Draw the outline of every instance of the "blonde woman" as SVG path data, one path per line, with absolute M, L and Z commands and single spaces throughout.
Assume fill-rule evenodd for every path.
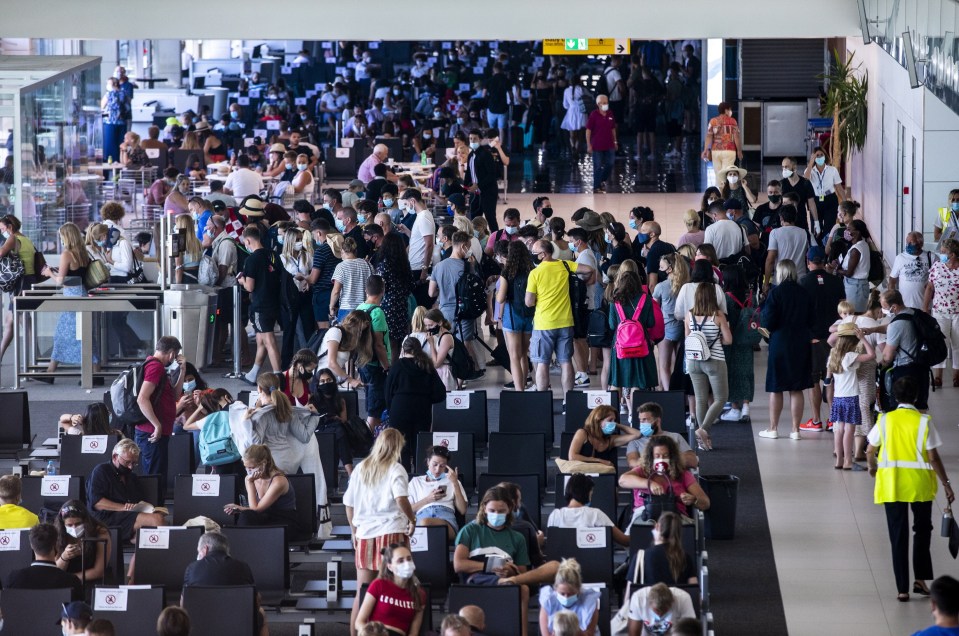
M 291 224 L 287 229 L 278 235 L 278 241 L 283 247 L 280 257 L 284 268 L 290 277 L 283 277 L 285 303 L 281 307 L 281 327 L 283 331 L 283 338 L 281 348 L 281 366 L 287 368 L 297 348 L 304 348 L 316 329 L 312 303 L 312 288 L 308 280 L 312 269 L 313 257 L 313 240 L 309 233 Z
M 109 252 L 106 248 L 108 229 L 104 224 L 99 223 L 95 223 L 88 226 L 85 235 L 85 244 L 86 250 L 92 260 L 98 260 L 110 263 Z
M 334 373 L 337 383 L 346 387 L 356 389 L 363 386 L 362 381 L 355 377 L 353 371 L 363 366 L 373 358 L 373 346 L 372 323 L 369 314 L 364 311 L 352 311 L 338 324 L 328 329 L 318 351 L 319 364 L 327 368 Z
M 539 623 L 541 636 L 554 635 L 561 632 L 555 623 L 559 613 L 570 612 L 577 618 L 575 631 L 565 632 L 579 636 L 594 636 L 599 633 L 598 627 L 600 594 L 598 590 L 584 587 L 580 564 L 574 559 L 563 559 L 559 565 L 552 586 L 543 586 L 540 590 L 539 602 L 540 606 Z
M 294 488 L 287 478 L 286 473 L 277 466 L 270 448 L 262 444 L 253 444 L 243 453 L 243 463 L 247 473 L 244 482 L 248 505 L 227 504 L 223 509 L 226 514 L 237 515 L 237 525 L 245 526 L 283 525 L 293 533 L 298 529 L 298 521 Z
M 404 436 L 397 429 L 387 428 L 377 437 L 369 456 L 361 461 L 355 468 L 343 500 L 354 547 L 358 586 L 372 582 L 381 568 L 384 550 L 393 544 L 409 547 L 408 538 L 415 530 L 415 516 L 408 498 L 408 473 L 399 462 L 405 442 Z M 360 607 L 358 594 L 351 612 L 351 634 L 355 636 L 357 618 Z
M 701 220 L 699 214 L 696 210 L 688 209 L 684 215 L 683 220 L 687 231 L 678 238 L 677 246 L 682 246 L 688 244 L 694 245 L 692 247 L 697 247 L 705 241 L 705 233 L 701 225 Z
M 59 236 L 63 248 L 58 267 L 52 268 L 47 264 L 42 273 L 63 287 L 63 295 L 69 297 L 82 297 L 85 293 L 83 281 L 91 259 L 86 250 L 80 230 L 74 223 L 66 223 L 59 229 Z M 76 313 L 64 312 L 59 316 L 54 336 L 53 349 L 47 371 L 54 372 L 60 363 L 79 365 L 82 359 L 81 342 L 77 337 Z M 54 378 L 37 379 L 48 384 L 53 384 Z M 94 363 L 98 361 L 95 354 Z
M 659 269 L 667 274 L 667 279 L 659 282 L 653 290 L 652 297 L 660 304 L 665 321 L 665 338 L 657 345 L 660 386 L 666 391 L 670 390 L 670 382 L 675 362 L 675 355 L 684 336 L 683 323 L 675 318 L 675 302 L 680 290 L 690 279 L 689 267 L 685 258 L 676 253 L 672 253 L 663 256 L 660 261 Z
M 180 214 L 175 221 L 176 230 L 185 230 L 186 251 L 175 257 L 175 277 L 176 283 L 198 284 L 198 270 L 203 250 L 202 245 L 197 237 L 194 221 L 189 214 Z
M 318 508 L 325 508 L 327 504 L 327 492 L 317 440 L 314 434 L 315 424 L 306 408 L 294 407 L 282 389 L 282 380 L 279 374 L 268 372 L 257 376 L 257 402 L 245 413 L 245 419 L 251 422 L 253 443 L 267 446 L 278 469 L 288 474 L 296 474 L 301 468 L 304 473 L 313 473 L 315 478 L 314 484 Z M 296 528 L 302 532 L 309 532 L 309 528 Z

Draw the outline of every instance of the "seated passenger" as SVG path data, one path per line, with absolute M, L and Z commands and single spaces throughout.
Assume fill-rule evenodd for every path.
M 664 583 L 670 586 L 693 584 L 698 582 L 693 555 L 685 552 L 682 541 L 682 520 L 676 513 L 663 512 L 652 529 L 653 545 L 644 551 L 644 580 L 642 584 L 647 586 L 659 583 Z
M 651 401 L 641 404 L 638 410 L 638 426 L 640 437 L 628 442 L 626 455 L 627 462 L 631 469 L 641 465 L 641 455 L 649 441 L 654 436 L 663 435 L 671 438 L 677 445 L 685 467 L 691 469 L 698 467 L 698 457 L 683 436 L 673 432 L 663 431 L 662 426 L 662 407 L 658 404 Z
M 56 567 L 58 531 L 52 524 L 37 524 L 31 528 L 29 535 L 30 545 L 34 555 L 34 562 L 29 566 L 11 571 L 5 575 L 3 589 L 61 589 L 66 588 L 71 590 L 71 600 L 78 601 L 83 599 L 83 589 L 80 580 Z
M 505 489 L 510 499 L 512 522 L 511 528 L 522 534 L 527 541 L 528 552 L 531 566 L 537 569 L 546 561 L 541 550 L 546 537 L 538 528 L 538 518 L 534 524 L 534 519 L 522 504 L 522 492 L 518 485 L 512 482 L 499 482 L 496 487 Z
M 61 570 L 75 575 L 78 579 L 92 583 L 103 578 L 106 570 L 107 557 L 110 553 L 110 535 L 108 529 L 91 516 L 86 507 L 78 500 L 69 500 L 61 508 L 54 521 L 54 525 L 58 533 L 56 548 L 56 564 Z
M 450 459 L 450 451 L 446 446 L 436 445 L 427 449 L 425 461 L 427 468 L 426 475 L 413 477 L 409 484 L 409 498 L 412 509 L 416 513 L 417 525 L 426 526 L 447 526 L 449 539 L 453 539 L 460 528 L 455 513 L 462 515 L 466 513 L 468 502 L 466 494 L 458 477 L 458 471 L 449 465 Z
M 315 377 L 316 387 L 310 394 L 310 402 L 308 408 L 319 415 L 319 422 L 316 428 L 316 432 L 333 432 L 339 458 L 348 476 L 352 475 L 353 467 L 352 451 L 343 425 L 348 419 L 346 402 L 341 395 L 334 372 L 326 367 L 317 371 Z
M 114 446 L 110 462 L 101 463 L 92 470 L 87 487 L 87 500 L 91 506 L 91 515 L 98 521 L 108 527 L 116 526 L 120 527 L 119 536 L 121 541 L 129 541 L 133 539 L 137 530 L 142 527 L 155 527 L 163 525 L 167 510 L 160 508 L 153 512 L 144 512 L 136 510 L 139 504 L 145 503 L 137 476 L 133 471 L 139 462 L 140 450 L 134 441 L 129 439 L 122 439 Z
M 616 422 L 617 410 L 610 405 L 602 405 L 594 408 L 588 416 L 582 428 L 576 431 L 570 445 L 567 460 L 594 463 L 610 467 L 616 472 L 617 458 L 617 448 L 624 446 L 639 438 L 639 431 Z
M 628 605 L 628 611 L 625 606 L 620 612 L 626 611 L 628 616 L 629 633 L 644 636 L 651 636 L 669 633 L 675 623 L 684 618 L 696 618 L 690 595 L 684 590 L 659 583 L 650 587 L 643 587 L 633 594 Z
M 525 573 L 530 564 L 526 542 L 522 535 L 511 529 L 512 519 L 512 499 L 504 488 L 494 487 L 486 491 L 480 503 L 476 518 L 461 529 L 457 535 L 453 561 L 454 569 L 465 583 L 476 585 L 496 585 L 504 579 Z M 521 584 L 521 631 L 523 636 L 527 634 L 529 589 Z
M 582 573 L 578 562 L 574 559 L 563 559 L 559 566 L 552 586 L 546 585 L 540 589 L 539 601 L 540 605 L 539 622 L 541 636 L 549 636 L 557 632 L 554 622 L 556 614 L 563 611 L 573 612 L 578 619 L 578 627 L 577 636 L 594 636 L 599 633 L 597 627 L 599 616 L 600 592 L 594 589 L 583 588 Z
M 669 436 L 653 436 L 643 452 L 641 464 L 637 467 L 619 477 L 619 487 L 634 490 L 634 512 L 630 524 L 643 523 L 651 524 L 655 521 L 654 516 L 658 516 L 657 511 L 651 511 L 645 515 L 646 499 L 653 495 L 661 495 L 671 493 L 675 495 L 675 511 L 685 518 L 691 517 L 691 508 L 706 510 L 710 507 L 710 500 L 690 471 L 685 469 L 676 444 Z
M 361 630 L 369 621 L 381 622 L 391 634 L 399 634 L 413 636 L 420 634 L 424 610 L 429 608 L 426 604 L 426 595 L 414 573 L 415 567 L 411 551 L 405 545 L 391 544 L 383 549 L 378 577 L 370 583 L 357 616 L 355 627 Z
M 85 414 L 64 414 L 60 416 L 59 426 L 67 435 L 118 435 L 122 437 L 122 432 L 110 426 L 110 413 L 104 402 L 95 402 L 88 405 Z
M 224 507 L 224 513 L 237 515 L 237 525 L 248 526 L 281 525 L 286 526 L 294 537 L 309 533 L 311 528 L 302 528 L 297 515 L 295 490 L 284 473 L 276 466 L 270 448 L 261 444 L 254 444 L 244 452 L 243 461 L 246 470 L 245 487 L 248 505 L 228 504 Z
M 8 474 L 0 477 L 0 530 L 31 528 L 40 522 L 37 514 L 20 506 L 22 490 L 21 478 L 17 475 Z
M 565 490 L 566 507 L 555 509 L 548 518 L 547 527 L 574 528 L 611 527 L 613 539 L 617 544 L 629 547 L 629 537 L 618 528 L 605 512 L 597 508 L 590 507 L 591 498 L 594 487 L 592 478 L 584 474 L 575 474 L 568 477 Z

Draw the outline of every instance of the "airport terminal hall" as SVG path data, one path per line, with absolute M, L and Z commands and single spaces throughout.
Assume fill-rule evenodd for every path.
M 0 27 L 0 635 L 37 636 L 959 636 L 959 523 L 951 477 L 959 475 L 959 118 L 959 0 L 746 0 L 727 7 L 708 0 L 598 4 L 568 0 L 473 3 L 187 2 L 4 0 Z

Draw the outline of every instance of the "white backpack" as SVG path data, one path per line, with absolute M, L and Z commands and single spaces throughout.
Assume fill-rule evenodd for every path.
M 705 361 L 711 359 L 711 346 L 716 342 L 715 338 L 711 344 L 702 331 L 706 319 L 705 316 L 702 323 L 697 324 L 692 312 L 690 312 L 691 331 L 684 339 L 685 359 L 695 361 Z

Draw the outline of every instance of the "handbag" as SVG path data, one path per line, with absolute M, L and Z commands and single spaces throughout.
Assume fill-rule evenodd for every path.
M 47 266 L 46 260 L 43 254 L 39 250 L 35 250 L 33 259 L 34 265 L 34 283 L 40 283 L 44 282 L 50 278 L 41 273 Z
M 25 268 L 23 262 L 19 256 L 11 252 L 0 258 L 0 291 L 5 292 L 15 292 L 25 272 Z
M 951 507 L 947 506 L 944 511 L 942 519 L 941 535 L 948 538 L 949 551 L 955 560 L 959 554 L 959 525 L 954 518 L 952 514 Z
M 93 289 L 98 287 L 109 280 L 110 274 L 109 269 L 103 261 L 96 259 L 92 259 L 88 266 L 83 280 L 85 289 Z
M 656 521 L 663 512 L 677 512 L 675 496 L 672 483 L 664 473 L 655 473 L 649 477 L 650 481 L 658 475 L 665 476 L 669 488 L 667 492 L 660 495 L 655 495 L 650 492 L 642 493 L 641 495 L 644 504 L 644 508 L 641 517 L 643 521 Z
M 147 279 L 140 262 L 135 257 L 133 260 L 133 270 L 128 274 L 127 283 L 130 284 L 142 284 L 147 282 Z

